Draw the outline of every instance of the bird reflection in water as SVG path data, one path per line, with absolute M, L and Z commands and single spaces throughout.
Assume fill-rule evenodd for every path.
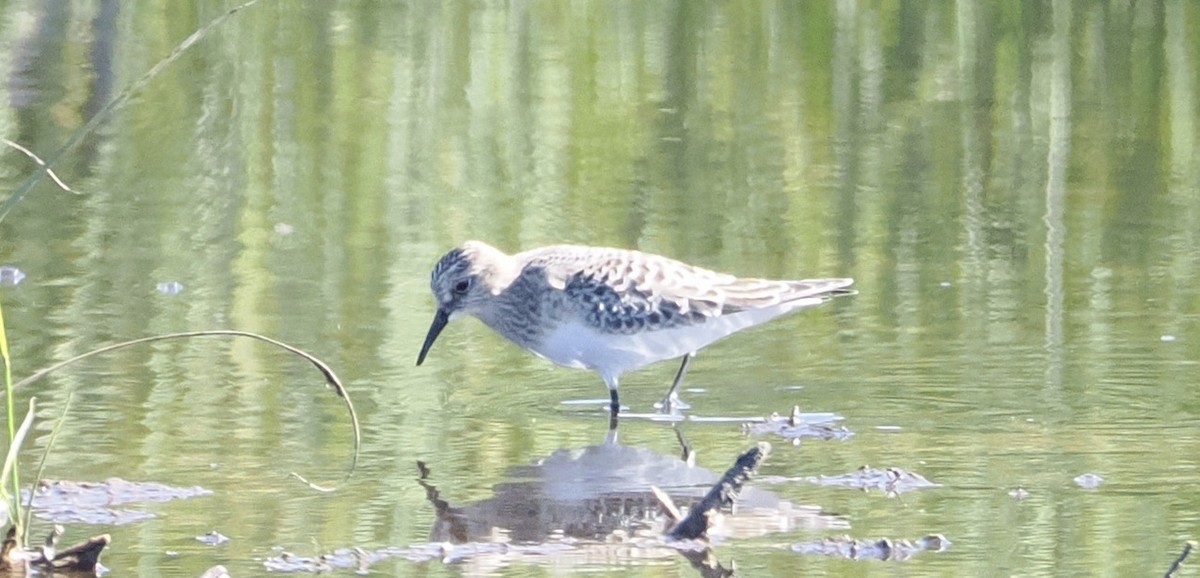
M 509 480 L 496 485 L 491 498 L 463 506 L 451 506 L 432 483 L 437 471 L 420 462 L 422 484 L 437 515 L 430 533 L 430 541 L 454 544 L 497 543 L 545 546 L 541 553 L 554 559 L 556 564 L 585 565 L 610 565 L 616 557 L 633 563 L 680 553 L 705 576 L 728 576 L 731 572 L 718 563 L 707 542 L 671 543 L 662 538 L 668 519 L 662 515 L 662 505 L 653 488 L 658 488 L 680 507 L 694 506 L 722 476 L 715 472 L 695 465 L 695 454 L 676 428 L 682 455 L 667 455 L 618 443 L 615 428 L 610 428 L 603 443 L 576 449 L 562 448 L 530 465 L 511 468 L 504 477 Z M 744 538 L 803 529 L 823 530 L 849 528 L 845 519 L 822 512 L 819 507 L 792 504 L 767 491 L 747 486 L 738 496 L 736 514 L 719 516 L 709 531 L 709 538 Z M 502 560 L 486 561 L 486 557 L 472 556 L 473 563 L 501 565 Z

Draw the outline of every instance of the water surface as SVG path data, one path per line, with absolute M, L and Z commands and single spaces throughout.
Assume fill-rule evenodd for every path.
M 293 470 L 325 482 L 338 479 L 349 459 L 349 431 L 340 403 L 305 364 L 260 344 L 214 340 L 161 343 L 79 364 L 18 394 L 41 401 L 37 434 L 22 463 L 31 470 L 69 391 L 75 398 L 46 470 L 49 477 L 82 480 L 121 478 L 211 489 L 214 495 L 150 506 L 154 520 L 116 527 L 71 525 L 65 541 L 110 531 L 115 539 L 103 561 L 116 572 L 188 576 L 221 562 L 236 575 L 257 575 L 277 545 L 300 555 L 427 543 L 437 518 L 414 464 L 426 461 L 442 498 L 456 506 L 485 503 L 539 459 L 604 443 L 608 422 L 601 411 L 562 403 L 605 396 L 597 375 L 548 366 L 472 322 L 454 323 L 420 369 L 413 364 L 433 311 L 427 273 L 443 251 L 475 237 L 513 251 L 561 241 L 637 248 L 752 277 L 854 276 L 860 295 L 738 335 L 700 353 L 687 376 L 695 416 L 752 417 L 791 410 L 837 413 L 854 435 L 845 441 L 778 441 L 762 472 L 774 497 L 837 517 L 829 527 L 799 526 L 723 539 L 715 551 L 750 575 L 1125 575 L 1161 573 L 1200 527 L 1200 413 L 1195 377 L 1200 353 L 1200 151 L 1197 118 L 1200 9 L 1185 0 L 1122 3 L 1056 0 L 1043 2 L 865 3 L 850 2 L 405 4 L 260 2 L 226 19 L 162 70 L 61 157 L 55 154 L 98 110 L 231 4 L 13 2 L 0 9 L 2 135 L 49 159 L 77 196 L 42 181 L 0 221 L 0 265 L 18 267 L 26 278 L 0 290 L 17 377 L 102 344 L 164 332 L 226 327 L 261 332 L 321 355 L 346 380 L 365 426 L 361 468 L 337 493 L 315 494 L 286 475 Z M 674 551 L 601 557 L 543 555 L 512 561 L 381 561 L 377 573 L 541 575 L 581 570 L 654 576 L 695 573 Z M 860 562 L 794 553 L 790 545 L 829 536 L 911 539 L 936 532 L 952 547 L 902 562 Z M 807 484 L 803 477 L 850 473 L 863 465 L 904 468 L 941 485 L 897 497 Z M 754 442 L 734 423 L 680 423 L 701 467 L 719 472 Z M 664 458 L 680 454 L 669 424 L 629 419 L 620 426 L 621 445 Z M 666 362 L 624 378 L 621 399 L 643 413 L 664 391 L 676 367 Z M 3 200 L 36 168 L 10 149 L 0 159 Z M 232 539 L 214 548 L 193 539 L 212 529 Z M 1105 479 L 1091 491 L 1072 481 L 1087 472 Z

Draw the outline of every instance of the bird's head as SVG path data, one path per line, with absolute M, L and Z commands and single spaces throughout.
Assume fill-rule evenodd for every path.
M 493 296 L 498 272 L 506 265 L 509 256 L 489 245 L 479 241 L 469 241 L 446 253 L 438 262 L 432 271 L 430 286 L 437 305 L 435 315 L 417 360 L 417 365 L 421 365 L 437 337 L 450 321 L 462 315 L 478 315 Z

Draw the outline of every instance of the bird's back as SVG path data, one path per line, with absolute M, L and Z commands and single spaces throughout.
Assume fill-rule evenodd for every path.
M 589 291 L 597 295 L 609 294 L 612 298 L 635 303 L 642 301 L 653 308 L 672 305 L 684 314 L 694 312 L 702 315 L 694 321 L 741 311 L 761 308 L 820 295 L 833 296 L 853 293 L 845 288 L 853 283 L 853 279 L 841 278 L 794 280 L 774 280 L 738 277 L 695 266 L 663 256 L 631 250 L 569 245 L 556 245 L 533 250 L 513 256 L 527 269 L 533 268 L 551 287 L 578 295 Z

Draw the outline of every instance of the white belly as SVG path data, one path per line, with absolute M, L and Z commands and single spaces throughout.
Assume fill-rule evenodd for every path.
M 601 332 L 583 323 L 563 323 L 547 335 L 533 351 L 557 364 L 569 367 L 592 369 L 599 372 L 611 388 L 621 374 L 655 362 L 679 357 L 696 351 L 734 332 L 756 325 L 793 310 L 822 303 L 820 297 L 793 301 L 775 306 L 711 318 L 700 324 L 629 334 L 618 334 Z

